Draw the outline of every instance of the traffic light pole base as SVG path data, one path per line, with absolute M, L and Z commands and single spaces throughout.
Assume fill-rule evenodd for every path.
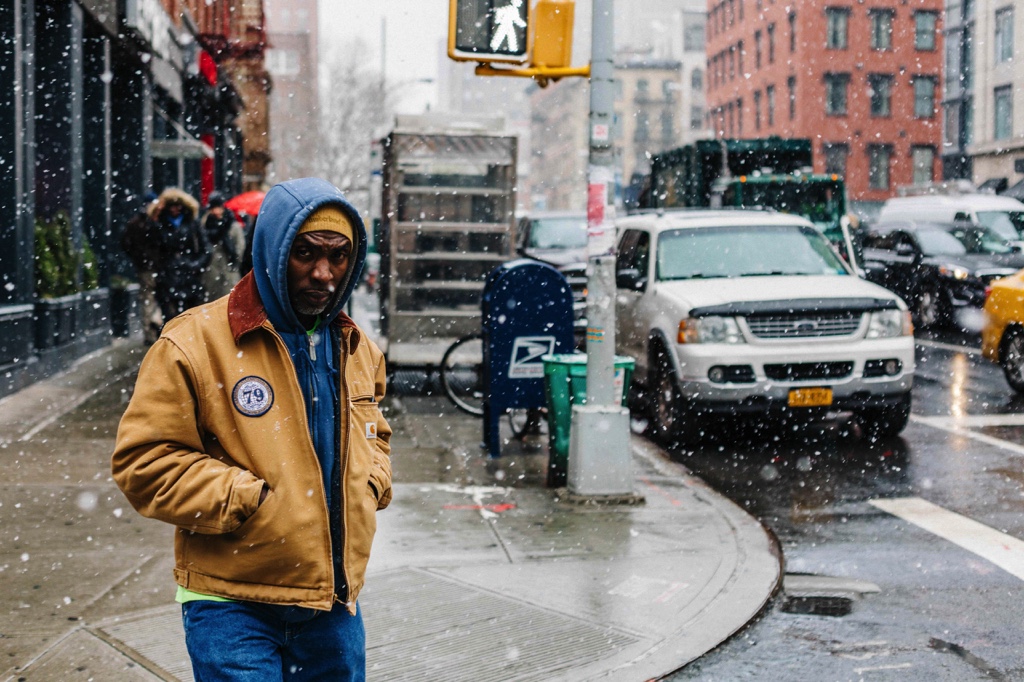
M 571 496 L 633 497 L 633 478 L 628 409 L 620 406 L 573 405 L 567 479 L 568 491 Z

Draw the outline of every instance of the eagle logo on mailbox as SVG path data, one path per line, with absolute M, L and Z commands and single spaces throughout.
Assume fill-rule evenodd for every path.
M 555 336 L 529 336 L 525 337 L 517 337 L 514 342 L 507 376 L 511 379 L 529 379 L 544 378 L 544 368 L 541 359 L 544 355 L 554 353 L 556 342 Z

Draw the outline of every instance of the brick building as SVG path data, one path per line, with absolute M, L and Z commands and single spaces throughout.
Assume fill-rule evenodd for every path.
M 905 185 L 932 181 L 940 177 L 942 38 L 942 0 L 814 0 L 791 5 L 774 0 L 709 0 L 707 30 L 707 101 L 709 125 L 719 137 L 755 138 L 772 135 L 813 140 L 815 172 L 838 173 L 846 177 L 850 200 L 866 214 Z

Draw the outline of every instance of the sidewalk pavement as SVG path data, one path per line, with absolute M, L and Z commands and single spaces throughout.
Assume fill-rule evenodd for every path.
M 647 680 L 667 675 L 716 647 L 751 620 L 772 596 L 781 579 L 781 557 L 776 543 L 758 522 L 639 436 L 632 436 L 634 491 L 644 502 L 633 505 L 580 504 L 544 486 L 547 440 L 505 443 L 501 459 L 488 459 L 480 448 L 482 421 L 456 411 L 443 397 L 393 396 L 384 403 L 393 429 L 394 502 L 378 515 L 379 525 L 361 603 L 367 630 L 370 681 Z M 108 477 L 115 429 L 144 350 L 138 341 L 120 341 L 79 361 L 70 371 L 0 400 L 0 572 L 6 585 L 0 596 L 1 680 L 192 680 L 177 607 L 173 602 L 171 529 L 136 515 Z

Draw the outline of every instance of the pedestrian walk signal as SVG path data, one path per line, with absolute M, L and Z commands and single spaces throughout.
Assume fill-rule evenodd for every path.
M 450 0 L 448 55 L 451 59 L 464 61 L 525 63 L 529 60 L 530 44 L 530 0 Z

